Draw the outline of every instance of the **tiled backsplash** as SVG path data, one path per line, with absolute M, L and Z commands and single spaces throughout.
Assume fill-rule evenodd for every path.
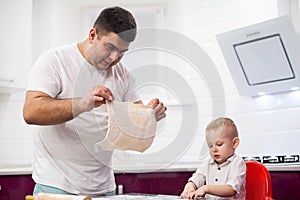
M 24 100 L 24 96 L 25 92 L 20 92 L 9 95 L 10 94 L 0 94 L 0 143 L 0 167 L 4 168 L 12 166 L 29 166 L 32 162 L 33 153 L 32 138 L 31 128 L 27 125 L 25 123 L 22 116 L 22 111 Z

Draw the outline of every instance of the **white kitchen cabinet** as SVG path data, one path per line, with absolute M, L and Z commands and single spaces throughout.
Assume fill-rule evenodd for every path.
M 32 18 L 32 0 L 9 0 L 1 1 L 0 12 L 0 25 L 1 29 L 0 36 L 0 53 L 1 57 L 0 62 L 0 93 L 9 93 L 22 90 L 26 88 L 27 80 L 31 64 L 31 54 L 32 50 L 31 46 Z

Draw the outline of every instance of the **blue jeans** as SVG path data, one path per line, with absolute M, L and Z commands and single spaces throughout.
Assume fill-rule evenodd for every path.
M 72 193 L 69 193 L 65 191 L 58 188 L 53 187 L 36 183 L 34 188 L 33 195 L 37 195 L 39 193 L 46 193 L 57 194 L 61 194 L 72 195 Z M 110 192 L 109 192 L 102 195 L 98 195 L 101 196 L 111 196 L 115 195 L 115 190 Z

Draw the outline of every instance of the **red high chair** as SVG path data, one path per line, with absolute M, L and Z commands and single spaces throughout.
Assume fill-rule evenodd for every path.
M 246 161 L 246 169 L 247 167 L 246 176 L 246 199 L 249 200 L 271 200 L 272 198 L 272 185 L 271 178 L 269 172 L 266 167 L 262 164 L 256 161 L 252 161 L 248 160 L 250 161 Z

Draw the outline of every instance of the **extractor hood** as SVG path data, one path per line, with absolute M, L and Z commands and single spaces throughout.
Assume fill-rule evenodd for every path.
M 254 96 L 263 93 L 265 94 L 283 92 L 289 91 L 300 87 L 300 53 L 300 45 L 299 38 L 294 29 L 290 16 L 284 16 L 257 24 L 224 33 L 218 34 L 216 37 L 225 59 L 236 85 L 240 95 L 249 95 Z

